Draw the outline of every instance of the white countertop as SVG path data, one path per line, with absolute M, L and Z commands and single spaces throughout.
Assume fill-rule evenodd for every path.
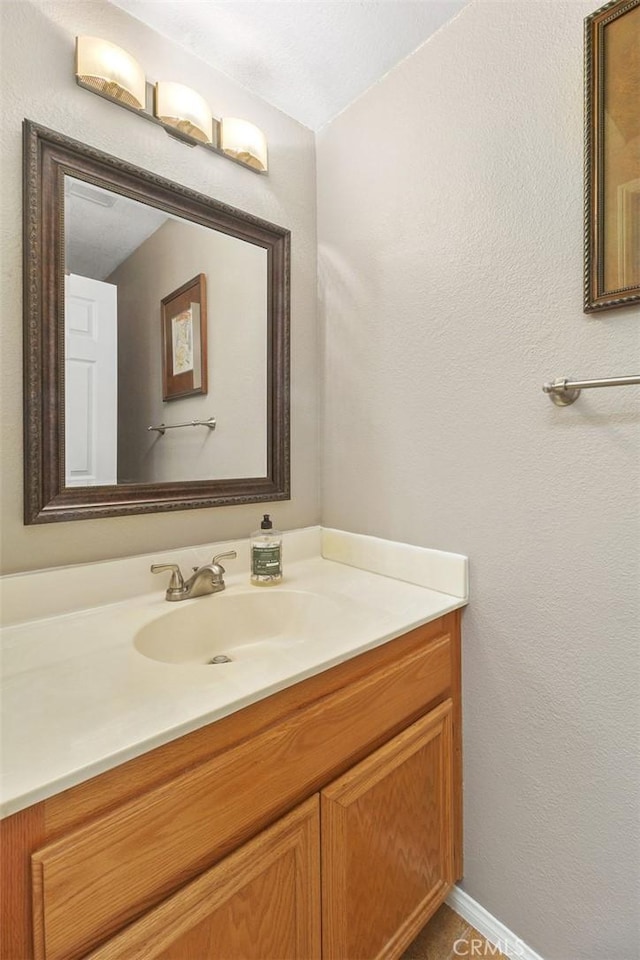
M 59 570 L 3 578 L 3 597 L 14 622 L 2 629 L 2 788 L 0 814 L 7 816 L 378 645 L 467 604 L 467 562 L 465 557 L 338 532 L 311 528 L 285 535 L 283 584 L 261 589 L 248 584 L 248 549 L 245 542 L 210 545 L 189 551 L 170 550 L 169 559 L 210 560 L 212 550 L 239 549 L 238 572 L 234 561 L 229 561 L 226 593 L 170 604 L 165 601 L 162 580 L 154 591 L 123 599 L 112 599 L 118 591 L 117 566 L 146 578 L 149 562 L 166 559 L 157 555 L 66 569 L 67 589 L 73 583 L 76 597 L 79 579 L 98 577 L 111 601 L 89 609 L 50 614 L 69 600 L 61 599 L 66 574 Z M 132 644 L 137 631 L 154 620 L 189 605 L 207 605 L 214 617 L 216 602 L 258 589 L 312 592 L 340 603 L 342 610 L 320 639 L 298 643 L 279 652 L 221 666 L 165 663 L 144 657 Z M 30 588 L 39 590 L 31 605 L 42 617 L 24 621 L 24 602 Z M 387 575 L 360 568 L 365 563 Z M 53 589 L 47 594 L 48 576 Z

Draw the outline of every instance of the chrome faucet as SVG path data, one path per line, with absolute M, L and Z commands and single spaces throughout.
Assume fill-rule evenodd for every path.
M 200 567 L 194 567 L 192 576 L 185 582 L 178 564 L 154 564 L 149 568 L 153 574 L 171 570 L 171 579 L 165 595 L 167 601 L 178 601 L 207 595 L 219 592 L 225 589 L 224 575 L 225 569 L 218 561 L 227 558 L 236 558 L 237 554 L 234 550 L 214 556 L 211 564 L 207 564 Z

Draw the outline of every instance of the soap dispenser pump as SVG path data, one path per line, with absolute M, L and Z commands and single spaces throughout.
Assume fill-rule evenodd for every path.
M 256 585 L 272 585 L 282 581 L 282 534 L 278 531 L 273 529 L 273 525 L 269 515 L 265 514 L 261 523 L 260 528 L 251 534 L 251 582 Z

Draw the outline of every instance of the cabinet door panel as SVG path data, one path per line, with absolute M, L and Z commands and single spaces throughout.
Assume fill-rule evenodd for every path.
M 160 905 L 88 956 L 86 960 L 221 960 L 316 960 L 320 957 L 319 816 L 319 799 L 315 796 Z
M 452 703 L 448 700 L 321 792 L 323 933 L 323 956 L 335 960 L 368 960 L 399 956 L 444 898 L 453 881 L 452 752 Z

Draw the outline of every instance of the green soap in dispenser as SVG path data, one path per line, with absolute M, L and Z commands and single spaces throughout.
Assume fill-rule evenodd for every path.
M 282 534 L 274 529 L 269 514 L 264 514 L 260 529 L 255 531 L 251 535 L 251 582 L 256 585 L 273 585 L 282 581 Z

